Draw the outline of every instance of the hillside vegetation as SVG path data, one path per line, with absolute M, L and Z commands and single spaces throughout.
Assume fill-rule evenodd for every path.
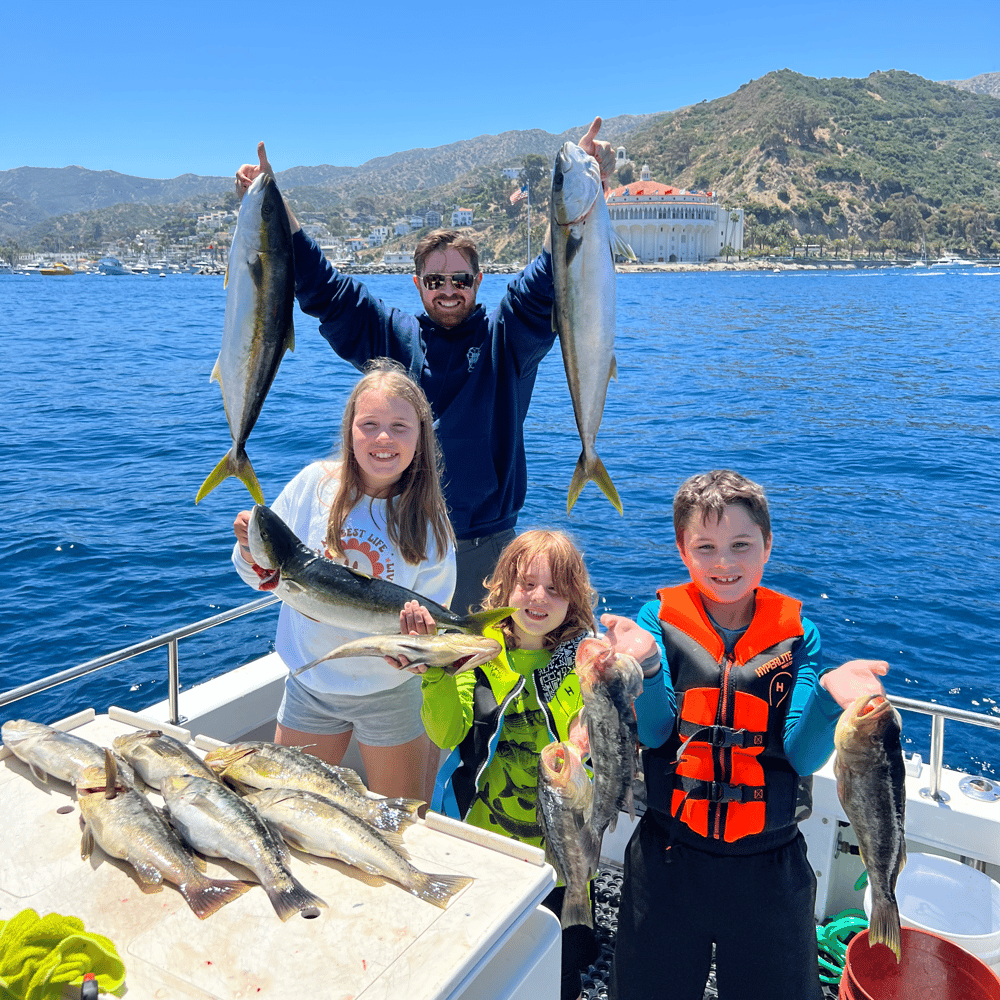
M 654 179 L 688 188 L 714 190 L 724 204 L 747 211 L 746 247 L 756 251 L 783 252 L 798 243 L 818 244 L 829 252 L 858 251 L 936 256 L 945 249 L 984 257 L 1000 254 L 1000 101 L 995 96 L 1000 74 L 989 74 L 946 86 L 901 71 L 877 72 L 865 79 L 813 79 L 784 69 L 751 81 L 726 97 L 655 116 L 620 116 L 605 123 L 601 137 L 625 148 L 629 159 L 616 180 L 626 184 L 647 163 Z M 373 160 L 359 167 L 303 166 L 277 171 L 279 185 L 301 215 L 325 222 L 334 235 L 437 208 L 446 221 L 453 206 L 472 207 L 483 258 L 502 264 L 525 259 L 527 203 L 509 204 L 515 184 L 499 173 L 504 166 L 523 165 L 529 178 L 533 252 L 540 247 L 547 221 L 548 177 L 554 153 L 565 139 L 582 135 L 582 125 L 558 136 L 537 130 L 478 137 L 433 149 L 416 149 Z M 105 172 L 24 169 L 0 172 L 0 235 L 28 250 L 133 237 L 138 228 L 155 229 L 166 239 L 194 230 L 193 219 L 200 210 L 234 205 L 231 178 L 180 177 L 170 181 L 151 181 Z M 412 249 L 418 233 L 391 242 L 390 247 Z

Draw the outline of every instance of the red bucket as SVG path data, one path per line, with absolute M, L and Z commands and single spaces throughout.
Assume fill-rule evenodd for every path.
M 901 961 L 897 964 L 894 954 L 885 946 L 869 947 L 867 931 L 860 932 L 851 941 L 847 949 L 844 969 L 839 988 L 839 1000 L 984 1000 L 1000 1000 L 1000 980 L 990 968 L 978 958 L 946 939 L 926 931 L 903 927 L 901 931 Z

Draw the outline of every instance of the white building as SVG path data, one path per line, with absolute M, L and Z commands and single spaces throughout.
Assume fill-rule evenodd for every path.
M 727 245 L 737 252 L 743 248 L 744 214 L 742 209 L 732 209 L 721 205 L 713 191 L 689 191 L 651 181 L 648 165 L 643 165 L 640 180 L 608 192 L 607 201 L 611 223 L 617 235 L 630 245 L 641 262 L 705 261 L 719 256 Z M 618 160 L 623 159 L 623 150 L 619 149 Z
M 382 245 L 388 239 L 389 231 L 387 226 L 373 226 L 367 238 L 368 247 L 373 247 Z
M 512 180 L 516 180 L 520 177 L 523 167 L 509 167 L 502 170 L 502 175 Z
M 414 262 L 414 258 L 412 253 L 400 251 L 401 252 L 388 252 L 383 255 L 382 262 L 385 265 L 403 265 L 412 267 Z
M 424 218 L 419 215 L 414 215 L 409 218 L 409 225 L 411 230 L 423 228 L 425 224 Z
M 452 228 L 459 228 L 465 226 L 471 226 L 473 219 L 473 210 L 468 208 L 457 208 L 452 212 L 451 219 L 451 224 Z
M 394 228 L 394 233 L 396 236 L 407 235 L 411 230 L 411 224 L 409 220 L 402 219 L 395 221 Z
M 441 226 L 442 219 L 439 211 L 430 210 L 424 216 L 424 225 L 431 228 L 437 228 Z

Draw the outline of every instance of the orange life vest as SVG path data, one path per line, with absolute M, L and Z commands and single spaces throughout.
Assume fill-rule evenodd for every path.
M 797 777 L 783 752 L 783 729 L 793 687 L 792 649 L 803 634 L 799 601 L 765 588 L 757 588 L 753 620 L 728 657 L 722 639 L 709 620 L 694 583 L 659 590 L 661 631 L 678 706 L 677 729 L 663 747 L 643 753 L 649 805 L 683 824 L 694 837 L 683 831 L 681 838 L 697 844 L 700 838 L 712 841 L 711 851 L 740 842 L 739 853 L 766 848 L 794 826 Z

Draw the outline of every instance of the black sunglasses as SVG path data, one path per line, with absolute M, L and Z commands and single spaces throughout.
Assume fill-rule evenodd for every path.
M 472 287 L 475 277 L 471 272 L 444 273 L 437 273 L 431 272 L 423 275 L 421 280 L 425 288 L 430 291 L 435 291 L 444 287 L 446 281 L 450 279 L 454 290 L 464 290 Z

